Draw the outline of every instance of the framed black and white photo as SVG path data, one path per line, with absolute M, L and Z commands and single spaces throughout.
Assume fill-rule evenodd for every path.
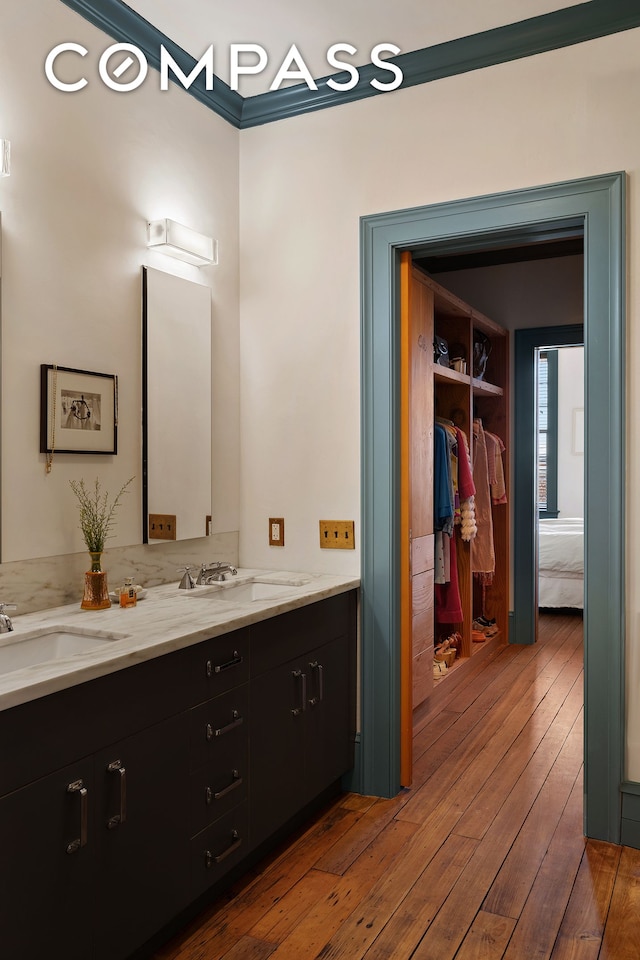
M 54 365 L 41 364 L 41 420 L 40 453 L 92 453 L 117 454 L 117 376 Z

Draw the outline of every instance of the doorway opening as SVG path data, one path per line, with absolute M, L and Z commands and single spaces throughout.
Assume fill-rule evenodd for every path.
M 404 785 L 412 784 L 412 767 L 421 761 L 418 741 L 411 756 L 413 736 L 451 700 L 457 687 L 477 672 L 478 656 L 492 656 L 503 643 L 529 643 L 536 639 L 537 610 L 536 582 L 529 583 L 531 632 L 521 637 L 508 621 L 508 610 L 513 610 L 508 513 L 519 511 L 514 486 L 508 482 L 513 454 L 513 434 L 526 444 L 532 478 L 536 470 L 536 433 L 523 431 L 509 413 L 509 383 L 519 376 L 502 342 L 521 334 L 520 328 L 542 322 L 568 325 L 569 335 L 535 327 L 531 334 L 537 344 L 581 342 L 584 307 L 583 229 L 565 225 L 527 242 L 523 236 L 508 246 L 434 255 L 429 249 L 414 251 L 407 269 L 408 253 L 401 256 L 401 322 L 409 348 L 408 363 L 401 364 L 408 447 L 402 453 L 410 460 L 403 474 L 403 500 L 407 498 L 406 523 L 409 539 L 401 554 L 410 553 L 410 572 L 402 570 L 403 593 L 411 615 L 402 618 L 403 727 L 401 776 Z M 558 364 L 559 349 L 535 349 L 527 358 L 539 373 L 531 381 L 539 396 L 537 434 L 539 438 L 538 483 L 546 498 L 532 513 L 533 525 L 525 537 L 537 558 L 539 509 L 552 518 L 543 522 L 550 527 L 571 515 L 582 529 L 584 455 L 571 456 L 571 406 L 584 410 L 582 357 L 576 358 L 566 377 L 566 362 Z M 456 485 L 461 460 L 466 450 L 475 483 L 475 504 L 466 509 L 484 518 L 482 529 L 465 536 L 465 503 L 457 504 L 450 538 L 455 544 L 457 581 L 445 587 L 429 586 L 429 575 L 438 584 L 450 580 L 437 566 L 439 530 L 444 526 L 430 506 L 432 497 L 439 505 L 437 451 L 432 468 L 433 432 L 443 428 L 452 432 L 451 471 Z M 452 356 L 468 354 L 460 311 L 470 313 L 476 333 L 485 324 L 488 358 L 481 381 L 473 379 L 465 388 L 464 377 L 441 367 L 441 357 L 432 372 L 420 344 L 432 340 L 431 325 Z M 491 439 L 502 448 L 492 450 L 490 474 L 495 474 L 497 462 L 507 477 L 506 491 L 497 492 L 497 476 L 490 477 L 486 504 L 480 505 L 483 469 L 489 464 L 479 453 Z M 471 593 L 470 570 L 485 570 L 487 521 L 492 533 L 492 575 L 474 573 Z M 580 581 L 567 572 L 566 581 L 582 599 L 582 560 L 580 555 Z M 558 600 L 544 596 L 548 607 L 570 607 L 575 602 L 559 593 Z M 552 532 L 556 541 L 570 537 L 545 529 L 545 548 Z M 566 475 L 570 464 L 578 470 L 578 478 Z M 527 400 L 532 412 L 537 407 L 534 393 Z M 469 409 L 468 389 L 473 393 L 472 414 Z M 556 585 L 551 579 L 543 580 L 545 589 Z M 452 658 L 447 646 L 456 641 Z M 431 553 L 431 564 L 423 555 L 426 549 Z M 565 416 L 568 394 L 572 402 Z M 549 383 L 549 394 L 540 392 Z
M 573 346 L 543 346 L 536 350 L 537 433 L 536 452 L 536 486 L 538 510 L 536 557 L 537 609 L 541 615 L 567 611 L 581 617 L 584 606 L 584 348 L 582 344 Z
M 362 524 L 363 538 L 361 620 L 361 739 L 354 786 L 362 792 L 393 797 L 400 786 L 400 661 L 397 641 L 400 618 L 399 417 L 398 375 L 400 348 L 397 328 L 399 252 L 439 244 L 454 249 L 476 249 L 525 234 L 529 239 L 559 225 L 585 227 L 585 339 L 589 414 L 585 453 L 587 536 L 585 582 L 589 599 L 585 660 L 585 833 L 593 838 L 619 842 L 623 744 L 624 549 L 624 408 L 625 174 L 613 174 L 583 180 L 377 215 L 362 219 Z

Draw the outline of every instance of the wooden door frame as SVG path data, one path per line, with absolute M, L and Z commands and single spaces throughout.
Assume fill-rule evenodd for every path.
M 482 247 L 512 232 L 531 237 L 552 225 L 573 223 L 585 229 L 585 326 L 587 431 L 585 456 L 586 496 L 585 590 L 590 599 L 585 625 L 585 834 L 596 839 L 619 843 L 624 746 L 624 680 L 625 336 L 625 173 L 615 173 L 581 180 L 363 217 L 361 223 L 361 461 L 362 465 L 361 730 L 358 769 L 352 785 L 361 792 L 390 797 L 400 788 L 400 682 L 399 629 L 400 618 L 399 387 L 399 251 L 441 245 Z

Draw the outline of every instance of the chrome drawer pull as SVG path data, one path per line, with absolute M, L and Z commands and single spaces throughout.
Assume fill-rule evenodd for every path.
M 292 716 L 298 716 L 306 710 L 307 695 L 306 697 L 307 689 L 306 676 L 301 670 L 292 671 L 292 676 L 300 681 L 300 705 L 291 709 Z
M 214 674 L 218 674 L 243 663 L 243 658 L 237 650 L 233 650 L 233 659 L 224 663 L 214 665 L 211 660 L 207 660 L 206 665 L 206 671 L 207 677 L 211 677 Z
M 107 769 L 107 773 L 115 773 L 119 775 L 120 791 L 120 812 L 107 820 L 107 829 L 115 829 L 119 824 L 126 822 L 127 804 L 126 777 L 126 770 L 119 759 L 108 764 Z
M 310 669 L 316 672 L 317 679 L 316 696 L 311 697 L 309 701 L 310 705 L 313 706 L 323 701 L 324 693 L 323 670 L 323 666 L 319 662 L 315 661 L 309 664 Z
M 237 830 L 231 830 L 231 843 L 227 849 L 218 855 L 214 855 L 208 850 L 205 851 L 205 863 L 207 870 L 214 864 L 218 864 L 222 862 L 239 848 L 242 843 L 242 839 L 239 835 Z
M 79 779 L 67 785 L 67 793 L 78 793 L 80 798 L 80 837 L 67 844 L 66 851 L 69 855 L 76 852 L 87 844 L 88 822 L 88 789 L 84 787 L 83 780 Z
M 209 722 L 206 727 L 206 736 L 208 741 L 226 734 L 243 724 L 243 718 L 237 710 L 232 710 L 232 721 L 226 725 L 220 728 L 214 728 Z

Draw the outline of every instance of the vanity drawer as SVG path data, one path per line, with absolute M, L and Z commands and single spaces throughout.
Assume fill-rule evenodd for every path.
M 309 651 L 341 636 L 349 636 L 354 611 L 355 595 L 354 591 L 338 595 L 257 623 L 250 628 L 252 648 L 251 673 L 252 677 L 261 675 L 277 666 L 304 655 Z
M 249 706 L 248 683 L 227 692 L 190 710 L 190 770 L 195 771 L 202 767 L 214 769 L 229 756 L 229 751 L 241 756 L 243 750 L 247 750 L 248 734 L 248 710 Z
M 197 680 L 197 702 L 207 700 L 248 681 L 250 665 L 249 660 L 249 628 L 244 628 L 212 639 L 198 645 L 194 650 L 193 665 Z
M 195 836 L 203 829 L 246 799 L 248 790 L 248 741 L 245 737 L 241 743 L 229 741 L 220 743 L 215 763 L 208 764 L 190 775 L 190 835 Z
M 191 840 L 191 873 L 192 893 L 194 898 L 205 892 L 207 888 L 221 878 L 247 854 L 249 848 L 248 837 L 248 817 L 247 804 L 243 803 L 221 818 Z

